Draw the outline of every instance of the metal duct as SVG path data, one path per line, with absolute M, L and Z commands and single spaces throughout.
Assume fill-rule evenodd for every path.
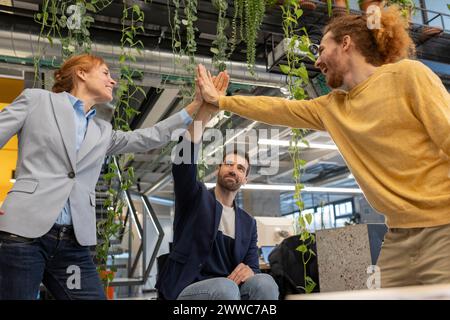
M 36 35 L 13 31 L 0 30 L 0 55 L 24 59 L 31 59 L 39 54 L 45 60 L 50 61 L 60 57 L 61 45 L 58 39 L 53 39 L 53 48 L 46 38 L 40 38 Z M 137 59 L 136 63 L 131 64 L 132 67 L 142 70 L 147 74 L 169 75 L 180 76 L 190 76 L 186 71 L 174 63 L 174 54 L 171 52 L 151 50 L 141 50 L 141 55 L 135 49 L 131 49 Z M 240 62 L 226 62 L 227 70 L 232 79 L 233 83 L 237 83 L 270 87 L 280 87 L 286 83 L 286 76 L 266 72 L 266 65 L 255 65 L 255 76 L 252 76 L 247 69 L 247 64 Z M 112 70 L 119 68 L 118 59 L 122 49 L 118 45 L 106 44 L 94 42 L 92 45 L 92 53 L 96 54 L 104 58 Z M 212 69 L 212 59 L 208 57 L 196 57 L 195 62 L 204 64 L 208 69 Z M 43 48 L 43 53 L 38 53 L 39 43 Z M 180 63 L 186 63 L 188 59 L 184 56 Z

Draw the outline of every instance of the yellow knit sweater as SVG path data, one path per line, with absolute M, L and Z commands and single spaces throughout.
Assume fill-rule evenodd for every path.
M 348 92 L 337 90 L 315 99 L 299 101 L 273 97 L 245 97 L 241 96 L 221 97 L 219 103 L 220 108 L 233 112 L 239 115 L 269 124 L 328 131 L 336 144 L 367 199 L 374 208 L 385 215 L 387 225 L 391 228 L 431 227 L 450 223 L 450 96 L 440 80 L 429 68 L 417 61 L 404 60 L 394 64 L 387 64 L 377 68 L 374 74 Z

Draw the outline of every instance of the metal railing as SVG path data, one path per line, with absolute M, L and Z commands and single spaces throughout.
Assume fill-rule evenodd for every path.
M 418 7 L 415 7 L 415 10 L 417 10 L 421 12 L 423 23 L 418 23 L 414 22 L 412 23 L 417 24 L 423 26 L 430 26 L 430 23 L 436 20 L 440 20 L 441 24 L 441 25 L 436 27 L 442 28 L 441 29 L 445 32 L 450 33 L 450 23 L 446 26 L 444 17 L 446 17 L 450 20 L 450 14 L 448 14 L 431 10 Z

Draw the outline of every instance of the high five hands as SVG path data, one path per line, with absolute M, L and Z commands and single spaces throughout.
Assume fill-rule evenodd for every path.
M 217 108 L 219 104 L 219 100 L 220 96 L 224 96 L 226 94 L 226 90 L 228 86 L 229 80 L 229 76 L 226 71 L 222 72 L 216 77 L 211 77 L 211 75 L 202 64 L 198 64 L 196 72 L 196 82 L 199 92 L 202 97 L 204 102 L 214 106 Z
M 208 91 L 211 85 L 215 94 L 225 95 L 229 82 L 229 76 L 226 71 L 219 73 L 216 77 L 212 77 L 210 73 L 203 67 L 201 75 L 198 67 L 197 70 L 195 96 L 193 102 L 186 107 L 196 114 L 194 115 L 196 126 L 194 122 L 189 126 L 186 137 L 190 141 L 197 143 L 201 140 L 203 132 L 207 124 L 215 114 L 217 114 L 219 110 L 217 106 L 211 104 L 203 98 L 200 82 L 208 84 Z M 199 122 L 201 124 L 200 131 L 198 126 Z

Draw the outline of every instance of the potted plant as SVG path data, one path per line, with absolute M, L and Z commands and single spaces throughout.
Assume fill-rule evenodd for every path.
M 302 9 L 315 10 L 317 6 L 315 2 L 308 0 L 298 0 L 299 7 Z M 275 0 L 275 1 L 277 4 L 282 6 L 286 1 L 287 0 Z
M 303 9 L 315 10 L 316 8 L 316 4 L 314 2 L 307 0 L 299 0 L 300 7 Z
M 104 288 L 105 294 L 108 300 L 113 300 L 114 298 L 114 287 L 109 285 L 113 280 L 115 276 L 115 271 L 111 270 L 101 270 L 99 271 L 100 279 L 101 279 L 104 286 Z
M 349 0 L 334 0 L 334 6 L 332 12 L 334 16 L 338 16 L 343 15 L 349 12 Z M 328 0 L 329 2 L 332 0 Z
M 337 16 L 342 15 L 349 12 L 349 0 L 322 0 L 322 1 L 327 3 L 328 13 L 329 16 Z

